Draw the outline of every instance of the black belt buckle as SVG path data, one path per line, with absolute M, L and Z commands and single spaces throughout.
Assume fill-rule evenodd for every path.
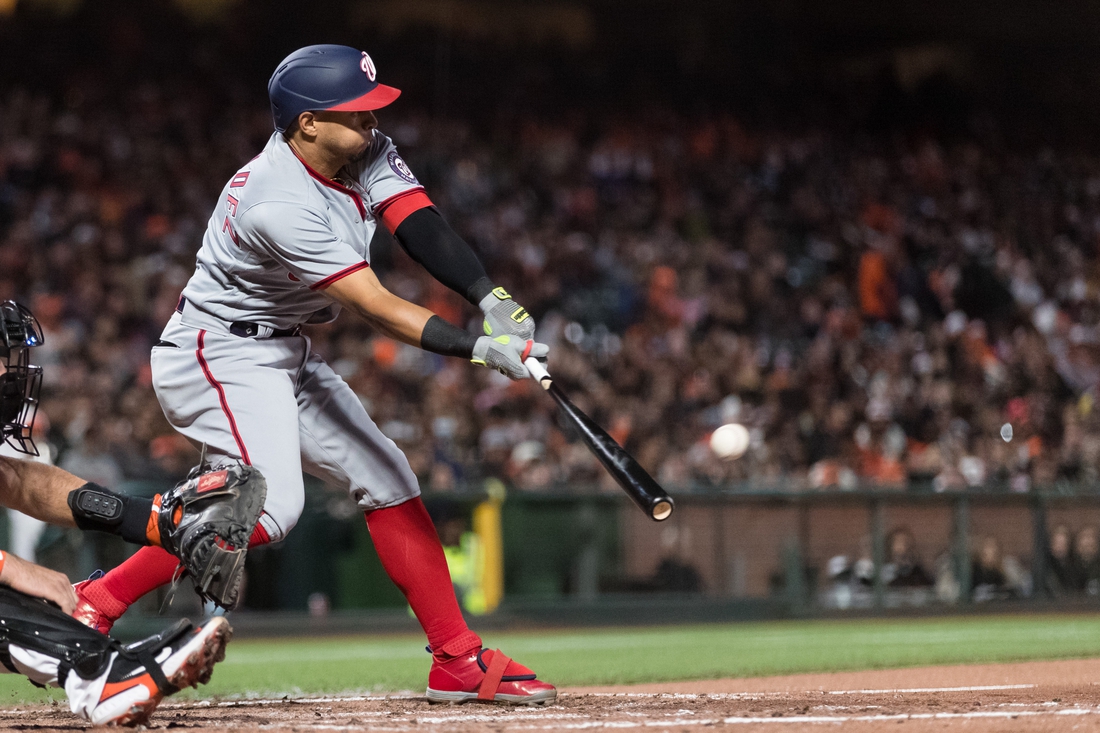
M 251 338 L 256 337 L 259 332 L 259 327 L 257 324 L 248 322 L 233 322 L 230 327 L 230 333 L 236 336 L 246 338 Z
M 248 322 L 233 322 L 230 327 L 230 333 L 236 336 L 244 338 L 255 338 L 260 331 L 259 324 Z M 273 329 L 271 333 L 267 338 L 278 338 L 296 336 L 300 333 L 300 326 L 296 326 L 286 329 Z

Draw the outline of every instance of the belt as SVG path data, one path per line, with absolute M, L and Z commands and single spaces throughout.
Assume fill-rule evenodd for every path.
M 233 335 L 245 338 L 257 338 L 261 339 L 272 338 L 280 338 L 298 336 L 302 328 L 298 325 L 285 329 L 275 329 L 251 322 L 238 321 L 229 324 L 229 332 Z M 183 314 L 185 308 L 188 303 L 182 295 L 175 308 L 178 313 Z M 266 330 L 270 332 L 264 336 L 258 336 Z

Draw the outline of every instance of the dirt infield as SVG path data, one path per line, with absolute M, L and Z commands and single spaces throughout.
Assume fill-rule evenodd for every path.
M 626 687 L 564 689 L 556 705 L 537 708 L 501 708 L 487 705 L 431 706 L 421 697 L 406 695 L 164 703 L 152 720 L 149 728 L 203 731 L 410 731 L 427 729 L 469 732 L 641 729 L 681 731 L 721 728 L 742 731 L 849 730 L 858 733 L 887 730 L 924 731 L 955 729 L 984 733 L 995 731 L 1100 731 L 1100 660 L 918 668 L 898 670 L 652 684 Z M 38 706 L 0 710 L 4 730 L 81 730 L 84 726 L 64 709 Z

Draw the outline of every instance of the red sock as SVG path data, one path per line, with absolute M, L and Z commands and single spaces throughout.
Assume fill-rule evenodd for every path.
M 472 650 L 481 648 L 481 639 L 468 628 L 459 608 L 439 537 L 422 501 L 418 497 L 399 505 L 366 512 L 366 521 L 376 550 L 385 570 L 405 596 L 426 633 L 429 644 L 437 657 L 459 656 Z
M 116 603 L 103 603 L 93 599 L 100 611 L 116 618 L 143 595 L 172 581 L 180 560 L 160 547 L 154 546 L 143 547 L 121 564 L 110 571 L 97 583 L 89 584 L 89 590 L 98 585 L 95 592 L 104 591 L 110 595 Z M 270 541 L 267 533 L 261 525 L 257 524 L 250 539 L 249 547 L 266 544 Z M 112 611 L 119 611 L 117 616 Z M 121 611 L 117 610 L 121 604 Z
M 171 581 L 179 562 L 177 558 L 160 547 L 154 546 L 143 547 L 121 564 L 110 571 L 97 583 L 90 584 L 90 587 L 99 586 L 125 608 L 147 593 Z M 103 612 L 114 617 L 113 609 L 99 608 Z
M 270 543 L 270 538 L 263 526 L 258 522 L 250 538 L 248 547 L 251 548 Z

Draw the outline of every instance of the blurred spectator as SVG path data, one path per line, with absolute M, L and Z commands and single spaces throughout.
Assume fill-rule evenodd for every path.
M 85 433 L 80 443 L 66 454 L 60 465 L 63 469 L 88 481 L 104 486 L 117 486 L 124 478 L 118 463 L 109 451 L 105 433 L 99 425 L 92 425 Z
M 973 602 L 982 602 L 1027 597 L 1030 593 L 1030 578 L 1015 557 L 1002 555 L 1000 542 L 994 536 L 986 536 L 978 539 L 977 552 L 973 560 L 971 572 L 971 588 Z
M 1064 525 L 1058 525 L 1050 532 L 1047 553 L 1045 586 L 1048 594 L 1053 597 L 1062 597 L 1076 592 L 1076 559 L 1073 552 L 1073 538 L 1068 528 Z
M 648 577 L 628 579 L 620 582 L 614 581 L 604 584 L 604 590 L 613 592 L 692 593 L 701 592 L 704 588 L 702 578 L 697 568 L 689 561 L 690 551 L 686 551 L 690 546 L 688 532 L 675 525 L 664 526 L 660 534 L 661 557 L 653 573 Z
M 886 557 L 881 570 L 886 593 L 885 602 L 888 607 L 922 605 L 933 599 L 929 590 L 935 582 L 921 564 L 915 549 L 914 537 L 907 527 L 899 527 L 892 530 L 884 539 Z M 842 555 L 831 558 L 826 565 L 826 577 L 830 580 L 821 596 L 822 603 L 828 607 L 846 608 L 850 607 L 865 608 L 872 606 L 874 596 L 875 572 L 871 537 L 866 535 L 861 538 L 859 558 L 850 563 L 847 556 Z
M 1076 590 L 1090 596 L 1100 596 L 1100 541 L 1096 527 L 1090 526 L 1079 530 L 1074 540 L 1075 581 L 1074 585 Z
M 894 588 L 924 588 L 933 586 L 934 581 L 921 564 L 915 550 L 913 536 L 908 528 L 900 527 L 891 531 L 886 538 L 887 557 L 883 569 L 883 579 L 888 586 Z

